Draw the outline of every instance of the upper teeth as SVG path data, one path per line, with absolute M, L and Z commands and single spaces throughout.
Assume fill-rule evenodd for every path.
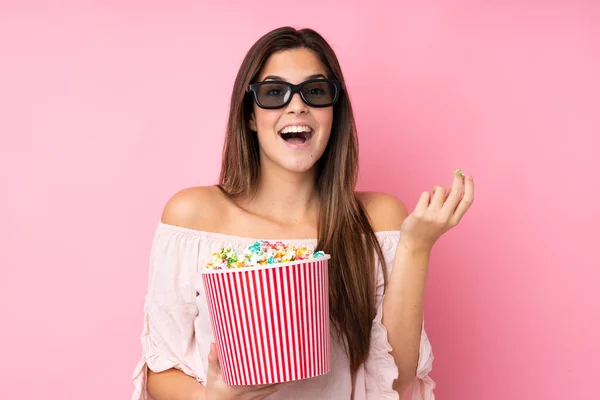
M 280 133 L 284 134 L 289 133 L 308 132 L 310 132 L 312 129 L 308 126 L 287 126 L 289 127 L 285 127 Z

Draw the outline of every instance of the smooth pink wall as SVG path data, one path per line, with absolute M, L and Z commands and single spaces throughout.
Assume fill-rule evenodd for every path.
M 267 1 L 220 4 L 187 1 L 53 2 L 2 2 L 0 8 L 0 164 L 2 226 L 0 232 L 0 399 L 127 399 L 132 389 L 130 377 L 140 354 L 140 335 L 150 244 L 162 207 L 170 195 L 183 187 L 216 182 L 229 97 L 236 71 L 247 49 L 264 32 L 284 24 L 318 29 L 332 44 L 341 61 L 355 109 L 361 140 L 361 189 L 390 191 L 414 207 L 418 194 L 437 183 L 448 184 L 451 171 L 460 167 L 476 178 L 476 202 L 462 224 L 438 243 L 433 256 L 426 302 L 426 324 L 436 358 L 432 375 L 438 385 L 436 393 L 441 400 L 560 399 L 596 400 L 600 352 L 599 172 L 600 98 L 600 2 L 522 2 L 362 1 L 326 2 L 307 0 L 300 2 Z

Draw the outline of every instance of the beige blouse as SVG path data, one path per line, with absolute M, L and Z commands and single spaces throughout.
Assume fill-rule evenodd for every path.
M 148 368 L 156 372 L 176 367 L 202 384 L 206 381 L 208 355 L 211 343 L 214 339 L 203 286 L 199 271 L 211 258 L 212 253 L 225 246 L 241 251 L 258 239 L 199 231 L 166 224 L 159 222 L 154 238 L 150 257 L 149 282 L 144 308 L 144 324 L 141 337 L 142 347 L 142 357 L 133 374 L 134 391 L 131 400 L 148 399 L 146 385 Z M 330 361 L 331 371 L 327 374 L 305 380 L 293 382 L 268 398 L 273 400 L 314 399 L 335 399 L 374 400 L 399 399 L 399 394 L 392 389 L 392 385 L 398 374 L 387 337 L 387 330 L 382 324 L 383 276 L 379 267 L 379 272 L 376 295 L 377 314 L 372 324 L 372 337 L 369 357 L 359 370 L 353 385 L 351 377 L 348 358 L 341 344 L 331 335 Z M 417 373 L 412 390 L 412 400 L 434 400 L 435 382 L 429 377 L 434 357 L 423 324 Z M 376 232 L 382 248 L 387 270 L 391 270 L 400 236 L 400 231 Z M 304 246 L 314 249 L 317 239 L 281 240 L 296 246 Z

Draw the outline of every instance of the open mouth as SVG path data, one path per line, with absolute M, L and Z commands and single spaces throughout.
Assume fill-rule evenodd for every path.
M 307 142 L 313 135 L 313 130 L 308 126 L 289 126 L 279 131 L 279 135 L 288 143 L 293 144 L 301 144 Z

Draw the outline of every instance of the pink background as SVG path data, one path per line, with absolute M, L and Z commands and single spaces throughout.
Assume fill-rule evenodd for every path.
M 600 264 L 598 260 L 600 93 L 600 3 L 592 1 L 508 2 L 393 1 L 327 2 L 307 0 L 300 2 L 266 1 L 220 5 L 188 1 L 53 2 L 3 1 L 0 6 L 0 165 L 2 225 L 0 232 L 0 399 L 127 399 L 132 389 L 130 378 L 138 358 L 150 244 L 162 207 L 170 195 L 183 187 L 216 182 L 231 86 L 244 53 L 259 36 L 278 25 L 312 26 L 330 40 L 341 61 L 356 112 L 361 141 L 361 189 L 390 191 L 414 207 L 418 194 L 438 183 L 449 184 L 451 171 L 458 167 L 476 176 L 476 202 L 465 221 L 440 241 L 434 251 L 426 301 L 426 324 L 436 357 L 433 375 L 439 400 L 561 399 L 598 399 L 594 387 L 600 377 Z

